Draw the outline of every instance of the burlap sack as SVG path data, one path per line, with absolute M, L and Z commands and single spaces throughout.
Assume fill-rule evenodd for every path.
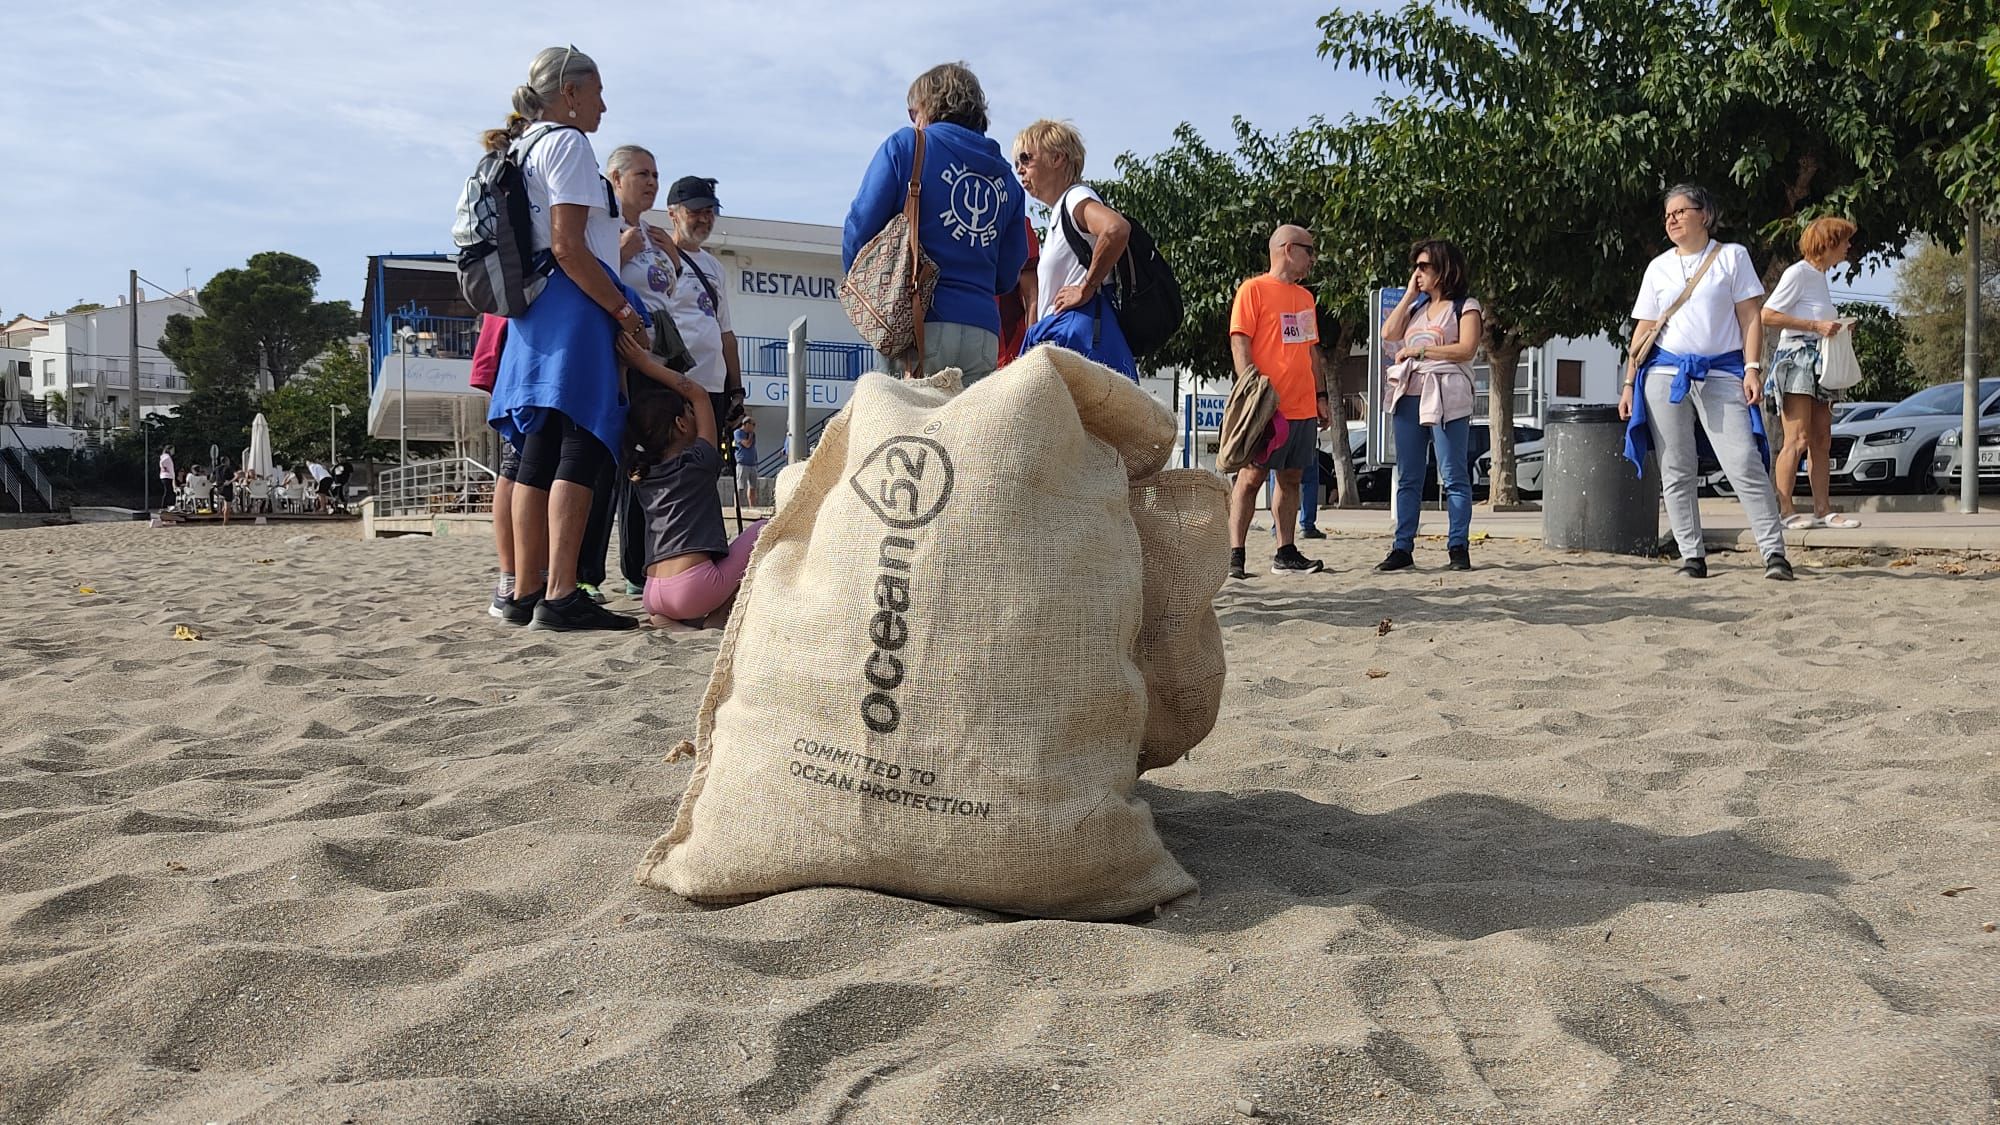
M 1213 602 L 1226 577 L 1228 555 L 1227 486 L 1219 475 L 1203 469 L 1165 470 L 1131 486 L 1130 507 L 1140 539 L 1144 570 L 1142 622 L 1136 658 L 1147 686 L 1146 723 L 1139 768 L 1142 772 L 1176 763 L 1211 731 L 1218 715 L 1226 673 L 1225 653 Z
M 1196 883 L 1164 850 L 1146 804 L 1133 796 L 1145 722 L 1146 680 L 1135 660 L 1143 605 L 1140 539 L 1131 510 L 1131 479 L 1156 473 L 1173 441 L 1173 417 L 1124 377 L 1071 353 L 1044 347 L 958 395 L 956 371 L 916 383 L 865 375 L 760 538 L 698 717 L 695 768 L 674 824 L 639 864 L 638 880 L 704 902 L 731 902 L 810 885 L 849 885 L 1036 916 L 1076 919 L 1119 918 L 1189 893 Z

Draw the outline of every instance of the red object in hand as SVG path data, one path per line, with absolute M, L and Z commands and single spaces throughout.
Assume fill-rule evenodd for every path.
M 470 383 L 472 387 L 491 394 L 495 386 L 500 357 L 504 348 L 508 322 L 505 318 L 482 313 L 480 332 L 474 350 Z

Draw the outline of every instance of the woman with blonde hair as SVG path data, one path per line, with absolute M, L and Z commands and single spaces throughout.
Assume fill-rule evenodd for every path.
M 1807 225 L 1799 240 L 1800 260 L 1787 268 L 1761 309 L 1762 325 L 1781 331 L 1766 392 L 1780 397 L 1785 439 L 1776 459 L 1774 474 L 1779 507 L 1788 529 L 1801 530 L 1815 527 L 1858 528 L 1859 520 L 1832 512 L 1830 502 L 1830 461 L 1832 406 L 1841 395 L 1819 385 L 1822 343 L 1842 331 L 1826 275 L 1828 270 L 1846 259 L 1857 226 L 1842 217 L 1820 217 Z M 1808 460 L 1815 513 L 1809 517 L 1796 512 L 1792 501 L 1801 458 Z
M 1037 308 L 1023 344 L 1023 352 L 1041 343 L 1053 343 L 1078 352 L 1137 379 L 1137 364 L 1102 287 L 1127 248 L 1132 224 L 1082 181 L 1086 150 L 1079 132 L 1068 122 L 1041 119 L 1019 132 L 1014 144 L 1014 169 L 1030 195 L 1052 210 L 1041 248 L 1037 276 Z
M 601 174 L 587 135 L 597 129 L 606 110 L 597 64 L 576 49 L 551 47 L 535 56 L 526 83 L 516 88 L 506 128 L 486 134 L 489 147 L 513 146 L 520 160 L 529 203 L 537 269 L 545 272 L 548 282 L 525 313 L 510 319 L 489 409 L 489 423 L 520 452 L 511 495 L 515 592 L 499 613 L 507 623 L 556 630 L 627 629 L 637 620 L 608 612 L 577 588 L 577 569 L 594 487 L 622 440 L 627 408 L 614 341 L 649 324 L 639 297 L 618 281 L 620 221 L 615 195 Z

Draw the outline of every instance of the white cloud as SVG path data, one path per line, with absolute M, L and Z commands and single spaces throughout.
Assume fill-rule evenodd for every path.
M 188 3 L 172 7 L 91 0 L 49 6 L 9 20 L 12 108 L 7 176 L 0 177 L 0 213 L 10 217 L 0 257 L 0 310 L 35 312 L 121 291 L 126 268 L 174 284 L 191 268 L 196 282 L 263 249 L 288 249 L 320 264 L 328 296 L 358 298 L 367 254 L 443 248 L 459 186 L 476 157 L 478 132 L 499 123 L 536 49 L 573 41 L 601 64 L 610 108 L 597 147 L 637 140 L 657 152 L 668 177 L 690 172 L 719 177 L 726 206 L 737 214 L 838 223 L 874 146 L 904 121 L 903 96 L 910 78 L 935 61 L 965 58 L 987 86 L 997 139 L 1040 115 L 1072 118 L 1086 134 L 1097 174 L 1122 150 L 1156 151 L 1184 119 L 1219 137 L 1235 113 L 1274 129 L 1364 108 L 1377 86 L 1318 60 L 1315 20 L 1328 3 L 1240 7 L 1176 0 L 1147 4 L 965 6 L 887 1 L 570 5 L 555 19 L 548 4 Z

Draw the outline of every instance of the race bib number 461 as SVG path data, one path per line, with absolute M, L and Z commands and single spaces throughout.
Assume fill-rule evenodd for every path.
M 1286 344 L 1313 343 L 1317 341 L 1316 318 L 1314 310 L 1309 309 L 1297 312 L 1280 313 L 1281 341 Z

